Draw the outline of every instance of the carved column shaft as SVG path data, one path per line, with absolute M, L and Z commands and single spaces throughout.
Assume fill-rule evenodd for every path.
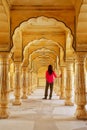
M 29 74 L 28 81 L 29 79 L 28 86 L 28 95 L 32 94 L 31 93 L 30 84 L 30 71 Z
M 26 82 L 27 92 L 27 96 L 28 94 L 29 82 L 29 70 L 27 66 L 26 75 Z
M 1 91 L 1 95 L 0 106 L 1 104 L 0 109 L 0 118 L 8 118 L 9 114 L 8 113 L 8 95 L 9 91 L 8 93 L 9 89 L 8 82 L 8 54 L 3 54 L 5 53 L 1 54 L 0 59 L 0 81 Z
M 11 63 L 10 67 L 11 65 L 10 70 L 10 78 L 9 76 L 10 82 L 10 90 L 13 91 L 14 89 L 14 63 Z
M 61 78 L 61 85 L 60 90 L 61 88 L 60 92 L 61 90 L 60 99 L 65 99 L 65 93 L 66 81 L 66 69 L 63 65 L 61 68 L 62 77 Z
M 20 81 L 21 77 L 20 79 L 21 73 L 21 68 L 20 63 L 15 63 L 15 73 L 14 80 L 15 80 L 14 84 L 15 88 L 14 87 L 15 91 L 14 89 L 15 93 L 14 91 L 15 98 L 15 102 L 14 100 L 13 105 L 21 105 L 21 97 L 20 99 L 21 95 L 21 87 L 20 83 L 21 79 Z
M 55 89 L 54 90 L 58 97 L 59 95 L 60 97 L 60 79 L 58 78 L 59 79 L 55 79 L 56 83 L 56 86 L 54 81 L 54 87 Z
M 28 94 L 29 96 L 32 92 L 32 73 L 30 69 L 29 71 L 29 83 L 28 90 Z
M 26 82 L 27 84 L 26 79 L 26 67 L 24 67 L 22 68 L 23 76 L 23 94 L 22 99 L 27 99 L 28 98 L 27 95 L 27 86 Z
M 57 78 L 56 80 L 55 78 L 56 84 L 54 84 L 56 94 L 59 96 L 60 96 L 61 92 L 60 93 L 61 89 L 60 86 L 61 88 L 61 78 Z M 57 72 L 59 76 L 60 72 L 60 68 L 61 67 L 57 66 L 57 69 L 59 69 L 54 71 Z M 55 82 L 54 81 L 54 83 L 55 83 Z
M 66 82 L 65 95 L 65 105 L 73 106 L 71 105 L 73 105 L 72 100 L 72 78 L 73 66 L 72 61 L 67 61 L 66 69 L 67 69 Z
M 77 106 L 76 113 L 75 111 L 75 115 L 77 118 L 81 118 L 84 119 L 86 115 L 85 105 L 86 103 L 86 96 L 85 87 L 85 83 L 84 68 L 84 55 L 82 54 L 77 54 L 77 58 L 75 62 L 75 102 Z

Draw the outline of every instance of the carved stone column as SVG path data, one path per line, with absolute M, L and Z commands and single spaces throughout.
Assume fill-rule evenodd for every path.
M 60 79 L 58 78 L 59 79 L 55 79 L 54 84 L 54 90 L 57 96 L 60 96 Z M 55 83 L 56 80 L 56 85 Z
M 61 80 L 60 93 L 61 91 L 60 98 L 61 99 L 65 99 L 65 94 L 66 82 L 66 67 L 65 66 L 61 66 L 61 71 L 62 75 Z
M 10 90 L 13 91 L 14 89 L 14 80 L 13 82 L 14 76 L 14 63 L 11 63 L 10 67 L 11 65 L 10 70 L 10 78 L 9 76 L 10 80 Z
M 54 83 L 55 91 L 58 97 L 59 95 L 60 97 L 60 92 L 61 82 L 61 78 L 56 78 Z M 60 67 L 58 65 L 57 70 L 54 71 L 57 72 L 57 75 L 61 74 L 60 73 Z M 56 84 L 55 85 L 55 83 L 56 83 Z
M 8 79 L 8 63 L 9 65 L 8 60 L 8 54 L 6 53 L 0 53 L 0 80 L 1 92 L 0 107 L 0 118 L 5 119 L 3 118 L 8 118 L 9 114 L 8 109 L 8 96 L 9 92 Z
M 85 107 L 86 103 L 86 98 L 85 83 L 84 68 L 84 61 L 85 55 L 82 53 L 75 53 L 77 54 L 77 58 L 75 62 L 75 102 L 77 106 L 75 114 L 76 117 L 80 119 L 85 119 L 86 118 L 87 119 L 86 111 Z
M 26 73 L 26 82 L 27 92 L 27 96 L 28 94 L 29 82 L 29 68 L 27 66 Z
M 20 99 L 21 95 L 21 85 L 20 84 L 21 80 L 20 76 L 21 78 L 21 66 L 20 62 L 16 62 L 15 65 L 15 73 L 14 78 L 15 82 L 14 80 L 14 85 L 15 89 L 14 87 L 15 91 L 14 89 L 15 93 L 14 91 L 15 98 L 15 102 L 14 100 L 13 105 L 21 105 L 21 97 Z
M 66 74 L 67 72 L 66 78 L 66 82 L 65 95 L 65 105 L 71 106 L 75 104 L 72 103 L 72 77 L 73 73 L 72 75 L 73 71 L 73 64 L 72 60 L 67 60 L 66 65 Z
M 33 71 L 31 69 L 30 74 L 30 89 L 31 93 L 33 93 L 33 89 L 32 82 L 32 73 Z
M 31 86 L 31 79 L 32 81 L 31 76 L 31 70 L 29 70 L 29 80 L 28 91 L 28 95 L 31 95 L 32 91 Z
M 28 98 L 27 95 L 27 85 L 26 82 L 27 84 L 26 79 L 26 70 L 27 68 L 26 67 L 22 67 L 23 77 L 23 94 L 22 99 L 27 99 Z

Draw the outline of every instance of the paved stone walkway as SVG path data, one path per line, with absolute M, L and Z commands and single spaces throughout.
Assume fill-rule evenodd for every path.
M 75 106 L 64 106 L 64 100 L 59 100 L 55 93 L 53 93 L 53 97 L 52 100 L 46 99 L 48 100 L 42 100 L 43 96 L 43 90 L 41 89 L 39 89 L 37 90 L 29 96 L 27 100 L 22 100 L 22 105 L 20 106 L 12 106 L 12 103 L 9 104 L 10 117 L 7 119 L 1 119 L 0 122 L 0 130 L 87 130 L 87 121 L 81 120 L 79 120 L 75 119 L 74 114 L 75 110 Z

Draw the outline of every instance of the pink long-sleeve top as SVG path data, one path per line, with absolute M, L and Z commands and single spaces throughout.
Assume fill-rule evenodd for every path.
M 57 76 L 55 72 L 53 71 L 51 75 L 47 72 L 49 71 L 46 71 L 46 78 L 47 82 L 51 83 L 54 82 L 54 78 L 57 78 Z

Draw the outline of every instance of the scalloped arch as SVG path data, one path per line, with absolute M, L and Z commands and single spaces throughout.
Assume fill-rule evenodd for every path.
M 54 56 L 52 57 L 57 57 L 57 54 L 55 52 L 44 47 L 45 48 L 41 48 L 35 51 L 33 51 L 30 55 L 26 55 L 28 56 L 28 59 L 24 58 L 23 62 L 24 66 L 26 62 L 27 65 L 32 62 L 30 62 L 32 57 L 32 56 L 37 57 L 38 56 L 34 54 L 38 53 L 38 55 L 42 55 L 40 53 L 44 53 L 42 52 L 47 53 L 50 53 Z M 48 54 L 44 55 L 46 56 Z M 35 55 L 36 56 L 34 56 L 34 55 Z M 42 57 L 43 57 L 44 56 L 42 56 Z
M 35 51 L 37 51 L 44 48 L 47 49 L 49 49 L 51 52 L 52 50 L 46 47 L 48 46 L 45 45 L 50 44 L 55 45 L 59 48 L 60 48 L 64 51 L 60 45 L 59 45 L 55 42 L 51 40 L 43 39 L 38 39 L 40 40 L 35 40 L 31 42 L 25 47 L 24 52 L 24 58 L 23 63 L 26 64 L 24 63 L 28 64 L 28 60 L 29 56 L 30 55 Z M 29 52 L 30 47 L 35 44 L 40 45 L 40 46 L 41 47 L 37 48 L 30 53 Z M 42 46 L 42 41 L 44 44 Z M 56 53 L 55 50 L 54 52 Z M 57 53 L 57 55 L 58 55 L 58 54 Z
M 71 39 L 71 41 L 69 42 L 66 41 L 66 44 L 68 43 L 68 45 L 66 45 L 66 48 L 68 46 L 68 49 L 69 47 L 72 48 L 72 38 L 73 40 L 72 36 L 71 31 L 63 22 L 59 21 L 58 21 L 54 18 L 49 18 L 42 16 L 35 18 L 28 19 L 30 20 L 24 22 L 21 24 L 20 25 L 20 26 L 15 29 L 13 36 L 13 47 L 11 52 L 14 53 L 15 56 L 13 57 L 16 57 L 16 53 L 18 49 L 19 50 L 20 48 L 19 56 L 17 54 L 17 58 L 20 57 L 21 56 L 22 58 L 23 53 L 22 38 L 22 32 L 25 31 L 29 30 L 29 28 L 33 27 L 33 28 L 37 26 L 42 26 L 40 27 L 45 26 L 45 27 L 47 26 L 51 27 L 55 27 L 59 29 L 60 32 L 60 30 L 65 32 L 67 36 L 68 33 L 68 35 Z M 33 45 L 33 41 L 26 45 L 25 49 L 24 47 L 24 52 L 26 51 L 26 47 L 27 49 L 32 43 Z M 63 47 L 61 44 L 54 41 L 55 45 L 57 43 L 60 48 L 64 48 Z

